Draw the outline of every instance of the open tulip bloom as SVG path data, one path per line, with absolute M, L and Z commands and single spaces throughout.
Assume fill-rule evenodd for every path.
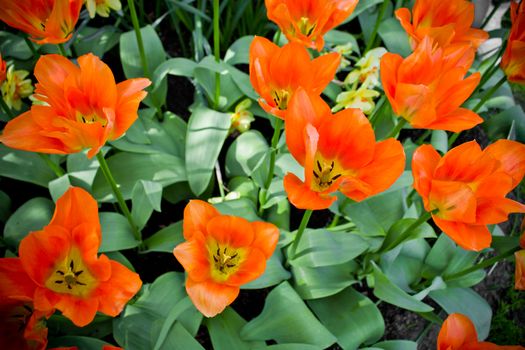
M 300 43 L 305 46 L 320 51 L 324 46 L 324 42 L 323 35 L 346 19 L 354 10 L 359 0 L 265 0 L 267 10 L 268 18 L 277 24 L 289 41 Z
M 420 43 L 412 54 L 404 59 L 399 54 L 387 53 L 381 58 L 380 73 L 384 90 L 395 114 L 405 119 L 415 128 L 446 130 L 456 132 L 469 129 L 484 121 L 481 117 L 468 109 L 460 107 L 470 96 L 480 81 L 480 73 L 476 72 L 465 78 L 465 76 L 473 62 L 475 54 L 470 45 L 462 44 L 451 45 L 444 48 L 437 47 L 432 40 L 427 37 Z
M 110 259 L 106 256 L 97 254 L 101 241 L 101 232 L 98 214 L 97 202 L 83 189 L 72 187 L 57 201 L 55 213 L 50 223 L 40 231 L 32 232 L 21 241 L 19 251 L 19 258 L 0 258 L 0 274 L 3 278 L 0 287 L 0 304 L 6 298 L 17 300 L 32 300 L 35 309 L 44 312 L 51 312 L 55 309 L 59 310 L 76 325 L 81 327 L 90 323 L 98 311 L 111 316 L 117 316 L 128 302 L 141 288 L 142 283 L 138 275 L 119 263 Z
M 78 152 L 89 147 L 88 158 L 94 156 L 107 141 L 116 139 L 123 135 L 137 118 L 138 106 L 147 93 L 143 89 L 150 85 L 150 80 L 143 78 L 130 79 L 117 84 L 109 67 L 93 54 L 88 54 L 78 58 L 79 67 L 60 55 L 46 55 L 41 57 L 35 66 L 35 75 L 38 81 L 34 97 L 45 103 L 33 105 L 30 110 L 12 120 L 6 125 L 0 138 L 0 142 L 10 147 L 33 152 L 66 154 Z
M 272 224 L 264 222 L 249 222 L 241 217 L 222 215 L 211 205 L 205 202 L 193 199 L 185 208 L 184 213 L 183 231 L 186 242 L 180 244 L 172 251 L 187 273 L 186 290 L 195 307 L 203 314 L 208 317 L 213 317 L 222 311 L 237 298 L 241 285 L 249 282 L 262 275 L 266 267 L 266 262 L 274 252 L 279 238 L 279 229 Z
M 416 0 L 411 12 L 406 8 L 400 8 L 394 13 L 409 36 L 412 46 L 415 47 L 426 37 L 430 37 L 437 42 L 439 46 L 445 47 L 451 44 L 459 43 L 468 44 L 475 48 L 479 47 L 489 37 L 488 33 L 480 29 L 471 28 L 474 18 L 474 5 L 471 1 L 465 0 L 443 1 L 445 0 Z
M 285 122 L 286 140 L 289 150 L 294 157 L 304 168 L 304 181 L 291 172 L 285 175 L 284 186 L 291 203 L 298 208 L 315 210 L 328 208 L 337 198 L 331 194 L 338 190 L 351 199 L 359 201 L 385 190 L 393 184 L 403 171 L 405 163 L 405 155 L 400 142 L 392 138 L 376 143 L 373 129 L 361 110 L 355 109 L 346 109 L 335 114 L 331 114 L 330 107 L 318 96 L 309 94 L 300 88 L 292 98 Z
M 509 81 L 521 84 L 525 84 L 525 5 L 524 5 L 513 0 L 511 3 L 511 11 L 510 9 L 512 24 L 511 30 L 507 41 L 507 45 L 500 64 Z
M 289 43 L 280 48 L 267 39 L 260 37 L 255 37 L 250 47 L 250 80 L 255 90 L 261 97 L 258 102 L 265 111 L 283 119 L 290 100 L 295 91 L 300 87 L 320 95 L 333 78 L 340 63 L 340 55 L 336 53 L 329 53 L 312 60 L 305 47 L 298 43 Z
M 439 228 L 464 249 L 478 251 L 490 247 L 492 236 L 486 225 L 495 224 L 505 221 L 510 213 L 525 213 L 525 205 L 504 197 L 519 184 L 525 173 L 525 145 L 514 141 L 500 140 L 483 150 L 474 140 L 453 148 L 442 157 L 431 145 L 422 145 L 413 153 L 412 168 L 414 179 L 414 188 L 422 196 L 425 209 L 432 213 L 433 220 Z

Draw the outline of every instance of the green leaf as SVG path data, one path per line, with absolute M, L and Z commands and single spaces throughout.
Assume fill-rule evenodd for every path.
M 239 334 L 241 329 L 247 322 L 230 307 L 227 307 L 222 313 L 212 318 L 207 319 L 205 323 L 208 329 L 213 347 L 214 350 L 229 350 L 233 349 L 238 350 L 249 350 L 258 347 L 264 347 L 265 343 L 263 342 L 249 342 L 242 340 Z
M 241 198 L 236 200 L 230 200 L 215 204 L 214 206 L 224 215 L 232 215 L 241 217 L 249 221 L 262 221 L 257 215 L 255 205 L 249 200 L 245 198 Z
M 433 310 L 433 308 L 410 295 L 405 292 L 389 280 L 377 266 L 373 262 L 373 274 L 375 282 L 374 291 L 374 295 L 381 300 L 405 309 L 417 312 L 429 312 Z
M 53 202 L 47 198 L 37 197 L 31 199 L 18 208 L 9 218 L 6 223 L 4 229 L 4 238 L 6 243 L 14 250 L 16 250 L 21 240 L 28 234 L 33 231 L 41 230 L 45 226 L 49 224 L 53 214 L 55 206 Z
M 391 340 L 387 341 L 384 341 L 373 345 L 375 349 L 376 348 L 386 350 L 417 350 L 417 343 L 412 341 L 402 340 Z M 361 349 L 364 350 L 366 349 Z
M 101 57 L 119 43 L 120 33 L 116 27 L 111 25 L 106 25 L 99 28 L 91 27 L 86 26 L 79 31 L 77 39 L 75 42 L 76 56 L 80 56 L 88 53 L 92 53 L 97 56 Z
M 135 223 L 138 227 L 140 229 L 144 228 L 154 209 L 157 213 L 161 211 L 162 185 L 156 182 L 140 180 L 135 185 L 132 192 L 132 216 Z
M 489 334 L 492 315 L 492 311 L 490 306 L 485 299 L 470 288 L 449 288 L 430 292 L 429 296 L 445 310 L 448 314 L 455 313 L 460 313 L 466 315 L 474 323 L 478 336 L 478 340 L 484 340 Z
M 382 21 L 377 32 L 385 44 L 386 47 L 389 52 L 398 54 L 404 57 L 406 57 L 412 53 L 411 47 L 409 43 L 408 37 L 405 31 L 396 18 L 391 17 Z
M 285 269 L 282 265 L 282 254 L 280 249 L 276 249 L 273 254 L 267 262 L 265 270 L 263 274 L 255 280 L 241 286 L 241 289 L 260 289 L 269 287 L 278 284 L 283 281 L 289 279 L 291 276 L 290 272 Z
M 164 188 L 163 193 L 163 198 L 172 204 L 176 204 L 184 200 L 189 199 L 194 197 L 188 182 L 184 181 L 185 182 L 179 182 L 168 186 Z
M 123 215 L 111 212 L 103 212 L 99 214 L 102 232 L 102 242 L 98 252 L 104 252 L 117 251 L 137 247 L 140 242 L 136 241 L 129 223 Z
M 478 256 L 478 252 L 464 250 L 464 249 L 458 246 L 446 235 L 442 233 L 432 247 L 425 260 L 425 266 L 422 272 L 422 276 L 426 278 L 431 278 L 440 275 L 444 277 L 451 274 L 461 271 L 473 265 Z
M 352 51 L 360 55 L 360 51 L 359 46 L 354 36 L 347 32 L 336 30 L 335 29 L 329 31 L 324 37 L 325 41 L 334 45 L 344 45 L 349 43 L 352 44 Z
M 522 107 L 519 105 L 515 105 L 495 115 L 493 115 L 484 123 L 482 125 L 487 133 L 490 140 L 506 139 L 512 127 L 514 126 L 516 137 L 516 141 L 525 142 L 525 114 Z
M 448 149 L 448 135 L 446 131 L 442 130 L 434 130 L 432 131 L 431 140 L 431 144 L 435 149 L 439 151 L 443 154 L 447 153 Z
M 47 187 L 50 181 L 56 178 L 56 176 L 46 163 L 36 153 L 17 150 L 9 148 L 2 144 L 0 144 L 0 176 L 3 176 L 17 180 L 28 182 L 45 187 Z
M 320 348 L 326 348 L 336 341 L 335 337 L 320 323 L 293 289 L 287 282 L 283 282 L 269 293 L 266 299 L 263 310 L 259 316 L 252 320 L 243 327 L 241 331 L 241 337 L 246 340 L 268 340 L 272 339 L 280 343 L 300 343 L 316 345 Z
M 352 13 L 343 23 L 344 23 L 348 22 L 357 17 L 363 12 L 366 10 L 383 2 L 383 0 L 360 0 L 357 5 L 355 9 Z
M 382 252 L 388 251 L 396 247 L 394 245 L 396 239 L 406 232 L 411 228 L 411 225 L 415 223 L 419 219 L 407 218 L 398 220 L 398 221 L 391 226 L 386 236 L 381 249 Z M 405 239 L 399 244 L 402 244 L 408 241 L 420 238 L 435 238 L 436 235 L 431 225 L 425 222 L 415 228 L 411 230 L 411 234 Z
M 228 49 L 224 57 L 224 62 L 230 65 L 243 64 L 249 64 L 249 49 L 252 42 L 255 36 L 250 35 L 248 36 L 244 36 L 236 40 Z
M 238 176 L 252 176 L 258 185 L 262 187 L 266 179 L 267 173 L 257 172 L 257 169 L 261 167 L 264 163 L 264 155 L 268 152 L 269 147 L 263 135 L 259 131 L 251 130 L 240 135 L 232 144 L 228 150 L 226 156 L 226 161 L 225 166 L 227 177 Z
M 182 221 L 179 221 L 160 230 L 144 241 L 144 245 L 146 246 L 145 252 L 161 252 L 172 253 L 175 246 L 183 242 L 184 241 L 182 229 Z
M 71 186 L 71 185 L 68 174 L 62 176 L 51 181 L 50 182 L 48 186 L 49 190 L 49 191 L 54 202 L 56 202 Z
M 160 332 L 155 342 L 153 350 L 159 350 L 162 348 L 165 341 L 170 331 L 175 322 L 181 315 L 183 313 L 189 308 L 193 305 L 189 297 L 184 297 L 175 304 L 168 314 L 162 325 Z M 173 348 L 172 346 L 168 348 Z
M 157 89 L 162 88 L 162 82 L 164 82 L 167 75 L 181 76 L 188 77 L 193 77 L 194 69 L 199 65 L 193 61 L 186 58 L 178 57 L 176 58 L 172 58 L 167 60 L 158 66 L 155 70 L 152 77 L 154 84 L 152 90 L 154 93 Z
M 306 229 L 299 243 L 295 257 L 289 262 L 293 265 L 301 265 L 307 267 L 318 267 L 341 264 L 351 260 L 365 252 L 369 247 L 365 240 L 357 235 L 351 233 L 345 232 L 330 231 L 322 229 L 313 230 Z
M 135 154 L 122 152 L 110 157 L 107 160 L 108 165 L 125 199 L 131 199 L 133 189 L 137 181 L 142 180 L 154 181 L 166 186 L 178 182 L 186 181 L 186 174 L 182 159 L 166 154 Z M 116 201 L 110 186 L 104 177 L 101 171 L 98 171 L 93 184 L 93 195 L 98 201 L 105 202 L 112 202 Z
M 65 337 L 49 338 L 48 348 L 65 347 L 70 347 L 74 346 L 79 349 L 86 350 L 100 350 L 105 345 L 112 345 L 99 339 L 81 336 L 63 336 Z
M 33 55 L 27 44 L 21 36 L 10 33 L 4 31 L 0 31 L 0 50 L 4 55 L 4 61 L 8 57 L 12 57 L 16 59 L 23 60 L 27 60 L 33 57 Z M 36 48 L 39 45 L 34 44 Z
M 0 190 L 0 222 L 5 222 L 9 216 L 11 212 L 11 200 L 9 196 L 4 192 Z
M 179 323 L 175 322 L 166 335 L 163 342 L 162 347 L 157 348 L 163 350 L 205 350 L 194 337 Z M 155 329 L 158 329 L 158 323 L 155 324 Z
M 127 79 L 145 76 L 139 51 L 135 32 L 134 30 L 121 34 L 120 41 L 120 55 L 123 71 Z M 149 25 L 140 29 L 143 41 L 148 69 L 151 75 L 158 66 L 166 60 L 166 55 L 161 41 L 154 29 Z M 155 94 L 150 94 L 144 101 L 147 105 L 160 107 L 165 102 L 167 91 L 167 82 L 164 78 L 161 88 L 155 90 Z M 159 84 L 157 81 L 153 83 Z
M 308 305 L 312 308 L 314 312 L 321 321 L 328 329 L 333 334 L 337 337 L 337 343 L 344 349 L 357 349 L 360 344 L 374 342 L 378 340 L 382 337 L 385 330 L 385 326 L 383 318 L 380 311 L 370 299 L 351 288 L 347 288 L 341 292 L 327 298 L 312 300 L 308 301 Z
M 200 106 L 195 109 L 189 119 L 186 140 L 186 154 L 185 161 L 189 184 L 191 189 L 197 196 L 203 193 L 206 189 L 211 179 L 215 164 L 223 144 L 227 136 L 231 121 L 230 115 L 226 113 L 222 113 Z
M 82 327 L 78 327 L 73 324 L 71 320 L 62 315 L 54 314 L 47 320 L 46 324 L 49 330 L 50 335 L 68 334 L 70 336 L 77 336 L 77 335 L 90 337 L 101 338 L 105 337 L 111 334 L 113 329 L 112 325 L 113 317 L 101 314 L 97 314 L 94 319 L 89 325 Z

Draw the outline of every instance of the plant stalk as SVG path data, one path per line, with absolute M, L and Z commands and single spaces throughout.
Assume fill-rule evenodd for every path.
M 283 120 L 279 118 L 276 118 L 274 126 L 274 132 L 272 136 L 271 142 L 271 146 L 270 161 L 268 173 L 264 185 L 261 203 L 260 202 L 259 216 L 263 216 L 262 215 L 264 211 L 263 206 L 266 202 L 267 190 L 269 189 L 274 173 L 276 159 L 277 147 L 278 142 L 280 138 L 283 122 Z
M 67 58 L 68 57 L 67 52 L 65 49 L 64 45 L 61 43 L 57 45 L 58 49 L 59 49 L 59 53 L 63 56 Z
M 16 117 L 15 113 L 7 105 L 3 99 L 2 95 L 1 97 L 0 95 L 0 105 L 5 112 L 9 118 L 10 119 L 12 119 Z
M 429 212 L 425 212 L 413 223 L 404 231 L 389 245 L 380 249 L 380 252 L 385 250 L 386 249 L 392 249 L 396 247 L 410 236 L 415 229 L 430 219 L 432 214 Z
M 51 160 L 47 154 L 38 153 L 38 154 L 46 163 L 49 167 L 55 174 L 57 177 L 58 178 L 59 178 L 66 174 L 65 173 L 63 169 L 52 161 Z
M 372 47 L 374 45 L 378 30 L 378 29 L 383 18 L 387 8 L 390 1 L 391 0 L 384 0 L 378 14 L 370 39 L 364 51 L 365 55 Z
M 474 107 L 472 111 L 476 113 L 483 105 L 501 86 L 502 84 L 506 82 L 507 78 L 508 77 L 504 76 L 482 97 L 478 104 Z
M 127 219 L 132 229 L 135 239 L 139 241 L 142 241 L 141 233 L 135 224 L 130 211 L 117 184 L 107 164 L 101 151 L 96 156 L 103 174 L 110 185 L 115 196 L 118 202 L 120 208 L 123 213 Z
M 400 118 L 400 119 L 393 130 L 391 132 L 388 136 L 385 137 L 385 139 L 392 138 L 396 138 L 403 127 L 407 122 L 404 118 Z
M 144 74 L 147 78 L 151 78 L 147 62 L 142 36 L 140 29 L 140 26 L 134 2 L 134 0 L 128 0 L 128 6 L 130 11 L 132 22 L 134 29 L 136 37 L 143 70 Z
M 291 251 L 291 258 L 295 258 L 297 248 L 304 232 L 308 224 L 310 218 L 313 212 L 313 210 L 306 210 L 303 215 L 301 222 L 296 235 L 292 244 Z
M 214 44 L 214 52 L 215 60 L 218 64 L 220 61 L 220 38 L 219 17 L 220 15 L 219 0 L 213 0 L 213 22 Z M 220 73 L 216 72 L 215 75 L 215 87 L 214 106 L 217 110 L 219 106 L 220 92 Z

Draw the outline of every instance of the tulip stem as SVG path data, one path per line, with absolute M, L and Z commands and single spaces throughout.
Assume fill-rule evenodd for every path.
M 390 3 L 390 0 L 384 0 L 380 9 L 374 26 L 373 31 L 368 42 L 364 51 L 363 55 L 367 53 L 372 47 L 374 45 L 378 30 L 385 13 L 389 3 Z
M 66 174 L 65 173 L 63 169 L 58 165 L 52 161 L 51 160 L 47 154 L 38 153 L 38 154 L 46 163 L 49 167 L 55 174 L 57 177 L 58 178 L 59 178 Z
M 220 38 L 219 17 L 220 15 L 219 0 L 213 0 L 213 22 L 214 44 L 214 52 L 215 60 L 218 64 L 220 61 Z M 215 75 L 215 87 L 214 106 L 217 110 L 219 106 L 220 92 L 220 73 L 216 72 Z
M 397 138 L 398 135 L 401 130 L 406 123 L 407 122 L 406 120 L 401 118 L 398 122 L 395 127 L 392 131 L 385 139 L 392 138 Z
M 61 55 L 67 58 L 68 56 L 64 46 L 61 42 L 60 44 L 57 45 L 60 55 Z
M 147 62 L 142 36 L 135 6 L 134 0 L 128 0 L 128 6 L 130 11 L 132 23 L 133 25 L 137 41 L 137 44 L 139 51 L 141 62 L 144 74 L 147 78 L 151 78 Z
M 24 39 L 27 45 L 35 58 L 37 58 L 39 55 L 34 45 L 28 37 L 24 37 Z
M 295 257 L 297 248 L 304 232 L 308 224 L 310 218 L 313 212 L 313 210 L 306 210 L 303 215 L 301 222 L 296 235 L 293 242 L 290 253 L 292 258 L 294 258 Z
M 113 177 L 108 165 L 103 156 L 102 152 L 98 152 L 96 156 L 103 174 L 107 181 L 110 185 L 117 200 L 120 208 L 123 213 L 127 219 L 132 229 L 134 236 L 137 241 L 142 241 L 141 233 L 135 224 L 130 211 L 126 203 L 120 190 L 118 185 Z
M 282 128 L 283 120 L 276 117 L 274 125 L 274 132 L 271 141 L 270 157 L 270 161 L 268 173 L 262 191 L 263 192 L 260 199 L 260 203 L 259 216 L 263 216 L 262 215 L 264 211 L 263 207 L 266 202 L 267 191 L 269 188 L 273 179 L 275 166 L 277 149 L 277 145 L 280 138 Z
M 400 244 L 404 241 L 412 234 L 414 230 L 424 223 L 428 221 L 431 217 L 432 214 L 429 212 L 425 212 L 414 222 L 405 230 L 391 243 L 386 246 L 382 247 L 379 252 L 391 250 Z
M 13 119 L 16 116 L 9 106 L 7 106 L 7 105 L 3 99 L 1 95 L 0 97 L 0 105 L 5 112 L 9 118 L 9 119 Z
M 505 35 L 502 41 L 502 44 L 489 67 L 490 68 L 487 68 L 482 76 L 480 81 L 474 93 L 475 93 L 482 90 L 481 89 L 490 79 L 495 72 L 498 71 L 499 66 L 497 65 L 498 61 L 498 59 L 502 56 L 504 52 L 506 47 L 505 43 L 507 40 L 507 36 Z
M 482 97 L 478 104 L 474 107 L 472 111 L 476 113 L 491 96 L 506 82 L 507 78 L 504 74 L 504 76 Z
M 490 266 L 501 260 L 502 260 L 512 255 L 522 247 L 518 246 L 513 248 L 501 254 L 491 258 L 482 261 L 477 264 L 472 266 L 457 273 L 444 277 L 444 281 L 448 281 L 459 278 L 468 274 L 476 271 Z

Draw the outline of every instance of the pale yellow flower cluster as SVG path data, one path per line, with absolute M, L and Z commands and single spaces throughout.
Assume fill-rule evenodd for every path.
M 23 70 L 15 70 L 13 65 L 10 65 L 7 71 L 6 78 L 0 88 L 2 95 L 3 100 L 8 107 L 16 110 L 20 110 L 22 106 L 22 98 L 25 98 L 31 95 L 33 91 L 32 83 L 30 79 L 26 79 L 30 72 Z
M 120 0 L 85 0 L 85 4 L 90 16 L 90 18 L 94 18 L 96 14 L 102 17 L 108 17 L 111 10 L 117 11 L 121 9 L 121 5 Z

